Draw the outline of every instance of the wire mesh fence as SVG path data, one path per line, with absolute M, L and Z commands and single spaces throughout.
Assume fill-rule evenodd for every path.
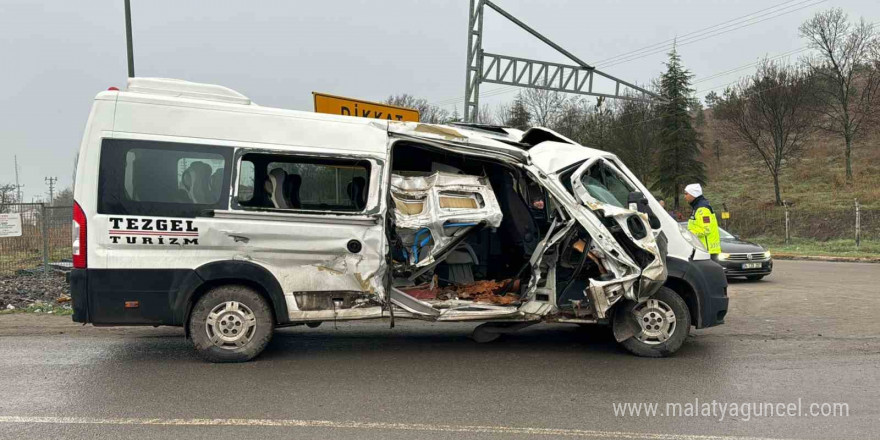
M 40 203 L 0 204 L 0 215 L 4 215 L 9 227 L 0 238 L 0 276 L 9 275 L 18 273 L 47 272 L 54 269 L 64 269 L 72 267 L 72 206 L 50 206 Z
M 819 211 L 792 207 L 774 207 L 763 209 L 749 209 L 729 207 L 727 218 L 723 218 L 722 209 L 716 209 L 720 226 L 729 232 L 745 239 L 756 239 L 782 243 L 798 240 L 807 240 L 819 242 L 842 241 L 852 241 L 853 251 L 858 250 L 857 240 L 862 243 L 871 242 L 876 243 L 880 242 L 880 209 L 857 209 L 855 202 L 852 207 L 829 209 Z M 683 212 L 682 217 L 686 219 L 691 212 Z

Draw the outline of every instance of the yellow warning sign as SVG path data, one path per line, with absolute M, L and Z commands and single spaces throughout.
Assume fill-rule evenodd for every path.
M 418 122 L 420 115 L 417 110 L 361 100 L 313 92 L 314 100 L 315 112 L 322 113 L 388 120 Z
M 730 217 L 730 213 L 725 211 L 724 211 L 721 213 L 722 219 L 729 219 Z

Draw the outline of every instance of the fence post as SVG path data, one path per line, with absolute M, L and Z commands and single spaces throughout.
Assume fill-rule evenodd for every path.
M 41 212 L 42 246 L 43 268 L 44 275 L 49 274 L 49 237 L 48 216 L 48 212 L 45 204 L 41 204 Z
M 790 244 L 790 216 L 787 202 L 783 200 L 785 219 L 785 244 Z
M 857 199 L 853 199 L 855 200 L 855 241 L 857 250 L 860 246 L 860 205 Z

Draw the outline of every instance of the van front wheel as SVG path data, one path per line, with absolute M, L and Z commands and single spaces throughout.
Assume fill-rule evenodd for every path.
M 201 297 L 194 306 L 189 321 L 189 331 L 195 348 L 200 357 L 210 362 L 242 362 L 250 360 L 261 353 L 272 337 L 274 326 L 271 310 L 262 296 L 246 286 L 234 285 L 225 285 L 214 288 Z
M 672 355 L 681 347 L 689 333 L 691 322 L 690 315 L 686 304 L 676 292 L 667 287 L 662 287 L 658 292 L 646 301 L 638 304 L 632 303 L 623 306 L 627 308 L 615 316 L 613 326 L 632 325 L 623 321 L 628 320 L 636 323 L 634 335 L 620 343 L 629 351 L 639 356 L 650 357 L 664 357 Z

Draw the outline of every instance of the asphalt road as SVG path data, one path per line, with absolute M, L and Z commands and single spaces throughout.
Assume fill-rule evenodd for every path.
M 97 328 L 73 325 L 66 316 L 0 315 L 0 438 L 18 439 L 41 438 L 264 438 L 396 439 L 401 438 L 638 438 L 680 440 L 730 439 L 744 437 L 797 439 L 864 438 L 880 437 L 880 264 L 778 261 L 775 274 L 761 282 L 733 282 L 730 288 L 732 307 L 725 326 L 695 331 L 675 358 L 637 359 L 617 347 L 606 332 L 566 326 L 537 326 L 489 344 L 477 344 L 467 338 L 473 325 L 400 322 L 392 331 L 383 323 L 327 324 L 317 329 L 298 327 L 278 331 L 265 353 L 253 363 L 217 366 L 199 361 L 179 329 Z M 720 404 L 799 403 L 806 413 L 811 403 L 846 403 L 849 415 L 842 417 L 720 417 L 720 413 L 687 417 L 615 416 L 613 403 L 658 402 L 661 414 L 669 403 L 708 403 L 714 400 Z

